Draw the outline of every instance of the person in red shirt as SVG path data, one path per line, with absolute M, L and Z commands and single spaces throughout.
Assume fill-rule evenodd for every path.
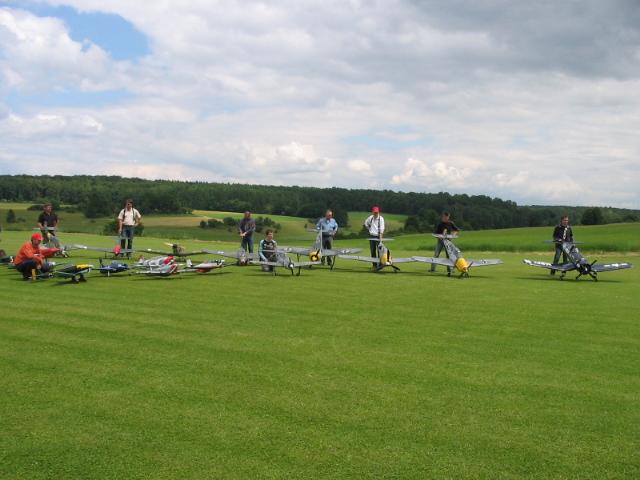
M 36 270 L 42 272 L 49 272 L 49 265 L 45 262 L 45 258 L 41 251 L 40 246 L 43 236 L 39 233 L 34 233 L 31 237 L 30 241 L 22 245 L 15 258 L 14 263 L 17 270 L 22 273 L 24 279 L 27 280 L 31 278 L 32 270 Z

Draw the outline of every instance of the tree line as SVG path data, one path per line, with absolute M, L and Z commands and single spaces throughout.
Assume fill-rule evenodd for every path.
M 263 214 L 318 218 L 329 208 L 333 210 L 338 222 L 344 225 L 348 222 L 347 211 L 369 211 L 372 205 L 379 205 L 383 212 L 408 215 L 405 225 L 406 232 L 423 232 L 432 230 L 442 211 L 449 211 L 457 224 L 464 229 L 494 229 L 533 226 L 546 226 L 556 224 L 561 214 L 570 214 L 572 223 L 598 224 L 639 221 L 640 211 L 605 207 L 521 206 L 512 201 L 481 195 L 453 194 L 445 192 L 431 193 L 399 192 L 388 190 L 302 187 L 154 180 L 113 176 L 62 176 L 0 175 L 0 201 L 44 203 L 51 202 L 55 205 L 73 205 L 89 218 L 95 218 L 115 215 L 123 206 L 126 198 L 133 198 L 135 206 L 144 214 L 173 214 L 188 213 L 193 209 L 241 212 L 247 210 Z

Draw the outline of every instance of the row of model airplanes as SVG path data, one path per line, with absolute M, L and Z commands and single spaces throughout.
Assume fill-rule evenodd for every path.
M 55 267 L 51 274 L 68 279 L 75 283 L 86 281 L 85 275 L 94 269 L 108 276 L 124 272 L 166 277 L 182 273 L 205 273 L 229 265 L 223 258 L 196 263 L 187 257 L 198 255 L 211 254 L 233 259 L 236 266 L 259 265 L 272 271 L 275 276 L 277 267 L 289 270 L 291 274 L 300 275 L 301 269 L 326 262 L 333 270 L 337 258 L 341 258 L 371 263 L 374 271 L 378 272 L 386 268 L 391 268 L 394 272 L 399 270 L 398 263 L 419 262 L 447 267 L 449 277 L 454 269 L 461 278 L 468 277 L 471 268 L 501 264 L 501 259 L 466 259 L 453 241 L 458 236 L 445 233 L 432 235 L 443 243 L 447 258 L 416 256 L 404 258 L 394 258 L 385 243 L 393 239 L 369 239 L 377 241 L 377 257 L 355 255 L 363 250 L 359 248 L 327 249 L 322 247 L 322 233 L 318 231 L 313 247 L 278 247 L 269 261 L 261 260 L 257 254 L 240 249 L 236 251 L 210 250 L 206 249 L 193 251 L 188 251 L 180 245 L 168 243 L 172 251 L 165 251 L 147 248 L 131 250 L 123 249 L 118 245 L 111 249 L 76 244 L 66 245 L 61 249 L 51 248 L 43 250 L 44 256 L 68 256 L 68 251 L 75 249 L 97 251 L 113 255 L 115 259 L 108 263 L 104 263 L 101 258 L 99 267 L 88 264 L 68 264 Z M 590 262 L 579 250 L 576 242 L 559 242 L 567 259 L 565 263 L 557 264 L 541 261 L 523 260 L 525 264 L 560 272 L 559 278 L 563 279 L 568 272 L 574 271 L 578 273 L 576 280 L 585 274 L 597 282 L 597 273 L 631 268 L 632 264 L 628 262 L 600 264 L 596 261 Z M 134 253 L 157 255 L 147 259 L 143 257 L 132 263 L 126 263 L 119 259 Z M 290 254 L 297 255 L 296 261 L 291 258 Z M 301 261 L 301 256 L 309 259 Z

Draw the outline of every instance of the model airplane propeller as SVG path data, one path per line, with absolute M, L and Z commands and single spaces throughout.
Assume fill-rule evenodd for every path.
M 413 258 L 396 258 L 392 256 L 390 251 L 384 243 L 382 239 L 378 238 L 369 238 L 370 241 L 378 241 L 377 250 L 378 257 L 361 256 L 346 254 L 341 254 L 340 257 L 375 264 L 374 269 L 375 272 L 379 272 L 385 268 L 390 267 L 396 272 L 400 270 L 396 265 L 398 263 L 407 263 L 417 261 Z M 392 241 L 392 238 L 386 238 L 384 241 Z
M 460 278 L 469 277 L 469 268 L 482 266 L 502 264 L 504 262 L 499 259 L 484 259 L 476 260 L 464 258 L 460 249 L 453 244 L 452 240 L 457 238 L 457 235 L 445 234 L 431 234 L 435 237 L 442 241 L 448 258 L 414 256 L 413 259 L 419 262 L 434 264 L 448 267 L 448 275 L 451 276 L 451 269 L 454 268 L 460 272 Z
M 560 279 L 563 280 L 567 272 L 572 271 L 577 271 L 576 280 L 585 275 L 591 277 L 594 281 L 598 280 L 597 274 L 603 272 L 632 268 L 633 264 L 627 262 L 604 264 L 598 264 L 596 259 L 591 263 L 580 251 L 576 246 L 576 242 L 563 241 L 563 242 L 548 241 L 546 242 L 560 243 L 562 250 L 568 261 L 562 264 L 556 264 L 540 261 L 535 261 L 524 259 L 523 262 L 530 266 L 538 267 L 561 272 Z

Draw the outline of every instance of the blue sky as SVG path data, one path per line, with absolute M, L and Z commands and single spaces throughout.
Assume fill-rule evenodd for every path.
M 585 1 L 577 12 L 570 3 L 460 2 L 390 0 L 386 2 L 304 1 L 133 2 L 122 0 L 0 0 L 0 170 L 5 173 L 98 173 L 151 178 L 391 189 L 405 191 L 445 191 L 496 196 L 523 204 L 601 205 L 640 208 L 640 139 L 640 5 L 632 0 Z

